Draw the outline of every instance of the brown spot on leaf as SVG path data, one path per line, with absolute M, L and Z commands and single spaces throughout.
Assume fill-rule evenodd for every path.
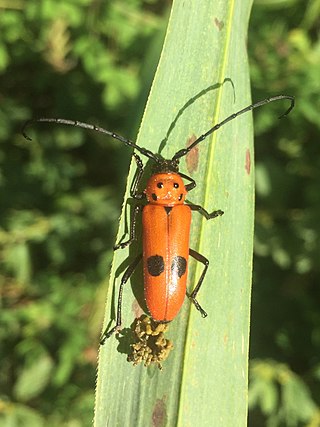
M 168 417 L 167 414 L 166 405 L 164 401 L 164 399 L 157 399 L 152 415 L 152 426 L 155 427 L 162 427 L 166 426 Z
M 217 17 L 215 17 L 214 22 L 219 31 L 221 31 L 222 30 L 224 26 L 224 22 L 219 20 Z
M 251 158 L 250 151 L 248 148 L 246 151 L 245 168 L 248 175 L 250 174 L 251 166 Z
M 187 154 L 186 159 L 186 163 L 187 169 L 190 174 L 197 170 L 198 166 L 199 158 L 199 149 L 197 145 L 195 148 L 194 148 Z M 197 137 L 193 134 L 190 138 L 188 138 L 186 146 L 189 147 L 195 140 L 196 142 Z

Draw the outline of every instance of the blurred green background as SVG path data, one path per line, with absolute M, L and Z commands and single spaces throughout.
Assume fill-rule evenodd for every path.
M 71 427 L 90 426 L 92 421 L 98 342 L 102 324 L 108 275 L 131 151 L 102 135 L 74 128 L 40 124 L 28 131 L 34 142 L 25 141 L 20 133 L 21 125 L 26 119 L 39 116 L 71 118 L 97 124 L 134 139 L 136 134 L 161 49 L 171 2 L 159 0 L 0 0 L 0 277 L 1 301 L 0 324 L 0 426 L 28 426 Z M 320 0 L 256 0 L 253 7 L 248 37 L 253 101 L 283 93 L 296 96 L 297 107 L 288 118 L 279 121 L 266 106 L 255 113 L 256 150 L 256 231 L 252 304 L 249 425 L 253 427 L 268 426 L 320 426 L 320 289 L 319 285 L 320 179 L 320 156 L 319 139 L 320 117 Z

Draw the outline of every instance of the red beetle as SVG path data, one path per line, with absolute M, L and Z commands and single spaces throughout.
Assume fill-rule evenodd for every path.
M 130 278 L 139 262 L 143 258 L 144 282 L 144 297 L 151 316 L 155 321 L 162 323 L 172 321 L 178 313 L 183 303 L 185 295 L 189 297 L 204 318 L 207 314 L 197 301 L 196 297 L 204 279 L 209 263 L 208 259 L 199 253 L 189 248 L 189 241 L 191 218 L 191 211 L 195 210 L 201 213 L 207 220 L 222 215 L 224 211 L 218 210 L 208 213 L 203 207 L 185 202 L 187 192 L 195 188 L 196 184 L 192 178 L 179 172 L 179 159 L 185 156 L 202 141 L 225 124 L 244 113 L 271 102 L 284 99 L 291 100 L 291 105 L 281 117 L 285 116 L 294 108 L 294 97 L 286 95 L 278 95 L 253 104 L 231 115 L 207 131 L 186 148 L 179 150 L 171 160 L 166 160 L 160 155 L 137 145 L 132 141 L 100 127 L 76 121 L 52 118 L 41 118 L 28 121 L 24 126 L 22 132 L 25 137 L 30 140 L 25 131 L 26 127 L 35 122 L 51 122 L 75 126 L 104 133 L 130 146 L 153 161 L 155 165 L 154 173 L 149 179 L 144 192 L 139 192 L 139 184 L 144 171 L 144 167 L 138 154 L 132 153 L 137 164 L 137 172 L 131 187 L 130 195 L 140 201 L 133 209 L 129 240 L 116 245 L 115 249 L 124 248 L 136 239 L 136 226 L 137 216 L 142 209 L 143 243 L 143 254 L 139 254 L 128 267 L 122 277 L 119 290 L 116 324 L 113 328 L 104 332 L 101 340 L 101 344 L 115 332 L 121 328 L 122 320 L 122 300 L 123 286 Z M 204 267 L 201 275 L 193 291 L 189 294 L 186 288 L 189 255 L 202 263 Z M 146 203 L 142 204 L 141 199 L 146 199 Z M 186 185 L 183 180 L 189 181 Z

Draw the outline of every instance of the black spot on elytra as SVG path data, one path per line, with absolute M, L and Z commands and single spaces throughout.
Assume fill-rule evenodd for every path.
M 180 256 L 175 256 L 173 259 L 171 266 L 171 270 L 173 274 L 178 274 L 179 279 L 180 278 L 185 274 L 187 265 L 187 262 L 185 258 Z
M 151 276 L 159 276 L 164 270 L 164 261 L 163 257 L 158 255 L 153 255 L 155 256 L 150 256 L 147 260 L 147 265 L 148 271 Z

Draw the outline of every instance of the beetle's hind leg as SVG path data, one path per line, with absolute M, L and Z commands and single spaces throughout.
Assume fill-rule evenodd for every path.
M 199 291 L 207 271 L 209 264 L 209 260 L 199 253 L 190 248 L 189 251 L 189 255 L 204 265 L 204 268 L 196 286 L 194 289 L 191 293 L 191 294 L 187 292 L 187 295 L 191 300 L 195 306 L 198 311 L 200 311 L 201 315 L 203 318 L 207 317 L 207 313 L 206 312 L 201 306 L 197 300 L 196 297 Z
M 140 261 L 142 257 L 142 254 L 139 254 L 127 268 L 124 273 L 122 277 L 119 289 L 119 291 L 117 309 L 117 313 L 116 324 L 113 328 L 108 331 L 107 328 L 103 333 L 100 342 L 102 346 L 108 338 L 114 333 L 118 331 L 121 327 L 122 321 L 122 304 L 123 288 L 126 283 L 132 275 L 135 269 Z

